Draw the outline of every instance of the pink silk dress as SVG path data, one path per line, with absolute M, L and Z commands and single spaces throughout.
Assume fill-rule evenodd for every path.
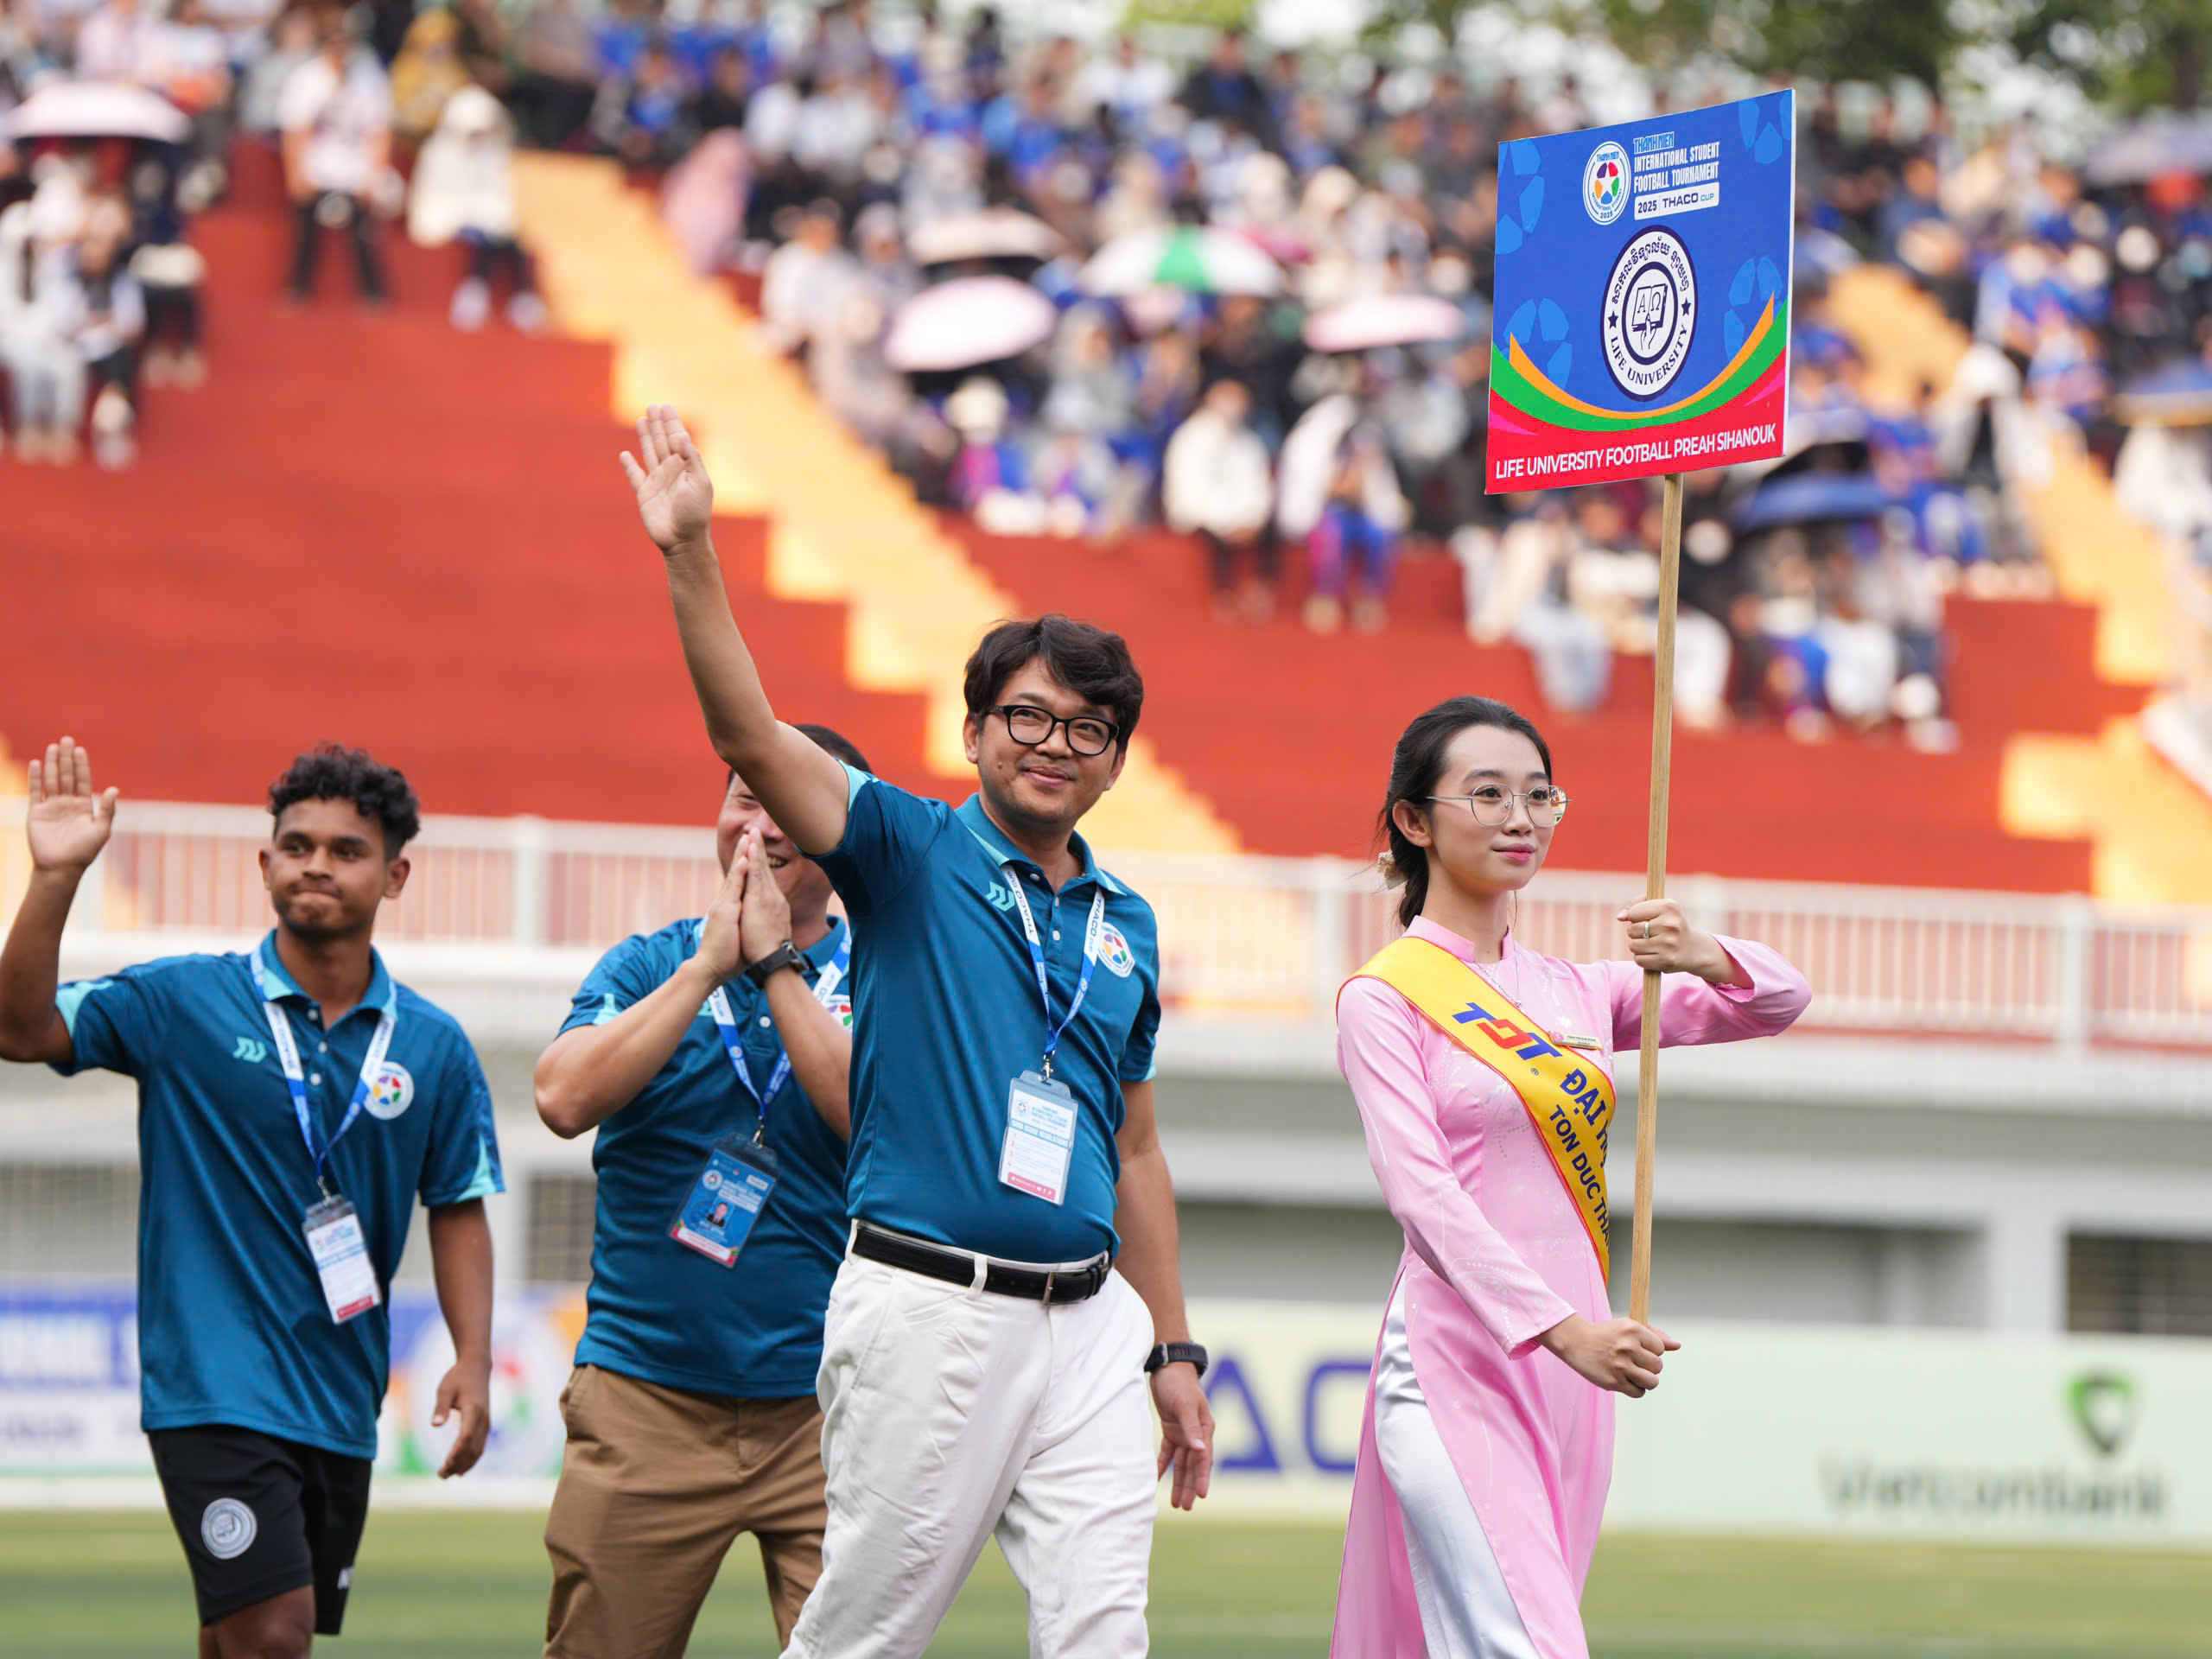
M 1338 996 L 1338 1062 L 1357 1102 L 1381 1192 L 1408 1240 L 1393 1300 L 1402 1295 L 1414 1375 L 1529 1639 L 1542 1659 L 1587 1659 L 1578 1605 L 1596 1542 L 1612 1462 L 1614 1395 L 1587 1382 L 1535 1339 L 1572 1313 L 1596 1321 L 1611 1318 L 1600 1265 L 1574 1205 L 1519 1096 L 1379 980 L 1354 978 Z M 1370 1384 L 1357 1464 L 1332 1651 L 1332 1659 L 1421 1659 L 1427 1649 L 1399 1504 L 1377 1456 L 1375 1395 Z M 1614 1051 L 1635 1052 L 1640 1041 L 1643 973 L 1627 961 L 1572 963 L 1519 949 L 1509 936 L 1500 962 L 1475 969 L 1549 1035 L 1594 1038 L 1602 1046 L 1577 1057 L 1611 1076 Z M 1787 1029 L 1810 999 L 1803 976 L 1764 945 L 1721 938 L 1751 985 L 1722 988 L 1681 973 L 1662 977 L 1662 1044 L 1675 1046 L 1767 1036 Z M 1473 947 L 1446 930 L 1418 918 L 1409 931 L 1473 966 Z M 1614 1120 L 1626 1133 L 1633 1107 L 1624 1102 Z

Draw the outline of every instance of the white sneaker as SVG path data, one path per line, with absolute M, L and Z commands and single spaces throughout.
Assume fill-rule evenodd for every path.
M 533 334 L 543 329 L 550 321 L 550 312 L 543 300 L 536 293 L 525 291 L 516 294 L 511 300 L 506 308 L 507 320 L 518 331 Z
M 480 328 L 489 315 L 491 303 L 488 285 L 480 278 L 471 277 L 463 281 L 455 290 L 449 310 L 449 321 L 457 329 L 472 332 Z
M 104 390 L 94 402 L 90 423 L 94 459 L 102 467 L 112 469 L 128 466 L 136 458 L 135 416 L 126 396 L 118 387 L 111 386 Z

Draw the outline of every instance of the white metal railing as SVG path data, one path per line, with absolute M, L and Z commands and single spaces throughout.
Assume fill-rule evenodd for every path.
M 2046 1041 L 2069 1049 L 2110 1042 L 2212 1049 L 2212 911 L 2124 909 L 2071 897 L 1733 880 L 1692 875 L 1669 887 L 1699 925 L 1770 943 L 1805 972 L 1816 992 L 1808 1027 Z M 385 938 L 584 950 L 703 909 L 718 877 L 709 830 L 445 817 L 427 821 L 406 893 L 379 923 Z M 1342 978 L 1393 934 L 1395 897 L 1382 891 L 1370 868 L 1339 860 L 1127 853 L 1107 861 L 1160 914 L 1164 998 L 1188 1016 L 1325 1020 Z M 79 904 L 79 926 L 118 932 L 254 932 L 264 926 L 268 908 L 255 857 L 269 834 L 267 813 L 252 808 L 130 803 Z M 1642 890 L 1640 877 L 1556 871 L 1543 874 L 1522 899 L 1518 935 L 1534 947 L 1577 960 L 1624 954 L 1614 912 Z M 10 912 L 27 874 L 20 798 L 0 798 L 0 909 Z

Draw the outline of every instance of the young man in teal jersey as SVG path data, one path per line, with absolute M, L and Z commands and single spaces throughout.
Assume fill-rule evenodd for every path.
M 65 736 L 29 767 L 29 836 L 34 873 L 0 957 L 0 1058 L 120 1071 L 139 1082 L 139 1330 L 143 1424 L 195 1586 L 201 1659 L 294 1659 L 340 1629 L 362 1529 L 391 1354 L 387 1297 L 417 1198 L 426 1206 L 437 1295 L 458 1356 L 438 1387 L 434 1423 L 461 1418 L 442 1476 L 463 1474 L 481 1456 L 489 1427 L 493 1260 L 483 1199 L 503 1189 L 489 1091 L 469 1041 L 451 1017 L 391 978 L 371 942 L 380 904 L 399 898 L 410 868 L 403 849 L 420 828 L 416 802 L 403 775 L 359 752 L 326 746 L 301 757 L 270 788 L 273 836 L 259 858 L 277 925 L 251 952 L 157 959 L 94 980 L 57 985 L 60 936 L 79 884 L 112 832 L 117 791 L 95 791 L 88 754 Z

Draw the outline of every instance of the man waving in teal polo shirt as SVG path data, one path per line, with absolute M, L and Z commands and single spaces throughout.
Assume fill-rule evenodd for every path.
M 980 791 L 959 810 L 912 796 L 834 760 L 775 715 L 732 616 L 709 538 L 712 484 L 674 412 L 656 408 L 639 425 L 644 460 L 623 456 L 646 531 L 663 551 L 679 631 L 711 739 L 793 842 L 828 872 L 851 918 L 855 1024 L 847 1193 L 853 1240 L 830 1294 L 819 1382 L 829 1501 L 822 1575 L 786 1649 L 787 1659 L 918 1656 L 993 1535 L 1028 1593 L 1034 1654 L 1121 1659 L 1147 1650 L 1144 1615 L 1156 1480 L 1173 1465 L 1174 1503 L 1187 1509 L 1207 1490 L 1212 1428 L 1180 1294 L 1173 1188 L 1157 1138 L 1151 1077 L 1160 1010 L 1157 942 L 1150 906 L 1097 866 L 1075 825 L 1119 776 L 1142 704 L 1142 683 L 1119 636 L 1057 616 L 993 629 L 966 667 L 967 747 Z M 1165 1430 L 1154 1459 L 1144 1378 Z
M 402 849 L 419 828 L 416 802 L 403 775 L 359 751 L 325 747 L 299 758 L 270 788 L 273 834 L 260 861 L 278 925 L 249 953 L 172 957 L 91 981 L 56 986 L 60 938 L 78 884 L 111 832 L 117 791 L 95 792 L 86 753 L 65 737 L 29 768 L 29 830 L 34 874 L 0 957 L 0 1058 L 131 1075 L 139 1084 L 138 1315 L 143 1428 L 195 1584 L 203 1659 L 293 1659 L 340 1629 L 364 1522 L 391 1351 L 386 1290 L 398 1263 L 417 1197 L 426 1207 L 438 1296 L 459 1357 L 438 1388 L 434 1421 L 461 1420 L 442 1475 L 461 1474 L 480 1457 L 488 1431 L 493 1262 L 483 1198 L 503 1190 L 489 1093 L 471 1045 L 452 1018 L 391 978 L 370 942 L 379 905 L 399 896 L 410 870 Z

